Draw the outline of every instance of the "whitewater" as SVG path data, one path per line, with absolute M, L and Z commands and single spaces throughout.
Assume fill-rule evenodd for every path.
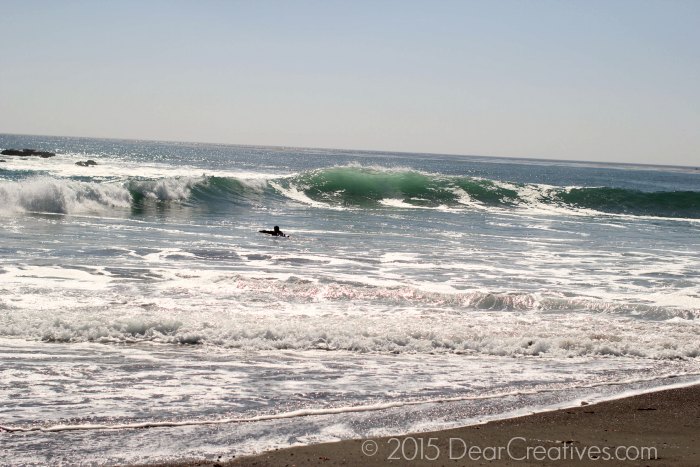
M 693 168 L 458 156 L 7 135 L 0 135 L 0 149 L 31 148 L 58 153 L 52 158 L 0 156 L 0 439 L 5 465 L 152 463 L 194 457 L 217 459 L 297 444 L 441 429 L 627 394 L 700 382 L 700 170 Z M 273 238 L 257 232 L 278 225 L 290 238 Z M 90 158 L 96 166 L 75 165 Z

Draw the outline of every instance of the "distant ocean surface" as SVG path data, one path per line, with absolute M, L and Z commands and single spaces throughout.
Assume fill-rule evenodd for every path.
M 200 456 L 217 459 L 283 446 L 348 438 L 438 429 L 700 379 L 700 169 L 458 156 L 6 135 L 0 135 L 0 149 L 31 148 L 58 153 L 52 158 L 0 156 L 0 308 L 0 464 L 141 462 Z M 275 238 L 257 232 L 276 225 L 291 237 Z M 75 165 L 90 158 L 97 166 Z

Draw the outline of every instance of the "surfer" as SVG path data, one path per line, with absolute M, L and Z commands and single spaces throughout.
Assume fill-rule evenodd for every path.
M 282 232 L 279 228 L 279 226 L 274 226 L 274 230 L 270 231 L 271 230 L 260 230 L 259 233 L 263 233 L 273 235 L 271 236 L 276 236 L 287 237 L 287 235 Z

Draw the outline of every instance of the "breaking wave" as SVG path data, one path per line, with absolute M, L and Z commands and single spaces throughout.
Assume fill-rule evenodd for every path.
M 554 200 L 560 202 L 579 207 L 588 208 L 606 212 L 631 214 L 635 215 L 639 214 L 657 216 L 685 218 L 700 218 L 700 192 L 688 191 L 662 192 L 644 192 L 626 189 L 601 187 L 599 188 L 574 188 L 556 193 Z
M 132 178 L 125 181 L 90 181 L 39 176 L 12 181 L 0 181 L 0 201 L 5 211 L 58 213 L 65 214 L 142 206 L 151 203 L 167 204 L 178 203 L 194 206 L 203 205 L 211 207 L 242 206 L 254 204 L 278 203 L 282 200 L 301 202 L 313 207 L 373 209 L 395 206 L 403 207 L 473 209 L 536 207 L 585 210 L 605 213 L 695 219 L 700 218 L 700 191 L 648 192 L 623 188 L 601 187 L 558 187 L 534 184 L 518 184 L 466 176 L 452 176 L 426 173 L 414 170 L 353 166 L 344 166 L 312 170 L 289 176 L 250 180 L 242 178 L 209 176 L 164 178 L 158 179 Z
M 151 204 L 164 205 L 176 203 L 190 205 L 205 203 L 240 201 L 256 188 L 240 180 L 214 177 L 179 177 L 156 179 L 132 178 L 124 182 L 105 181 L 90 181 L 56 178 L 45 176 L 37 176 L 15 181 L 0 181 L 0 211 L 64 214 L 93 213 L 102 213 L 115 209 L 140 208 Z
M 512 205 L 520 199 L 516 190 L 504 187 L 491 180 L 468 177 L 453 177 L 430 174 L 409 170 L 393 170 L 378 168 L 346 167 L 335 167 L 306 172 L 289 179 L 287 183 L 302 191 L 310 198 L 316 201 L 346 206 L 378 206 L 382 200 L 399 199 L 411 205 L 431 207 L 460 204 L 466 197 L 470 200 L 489 205 Z
M 311 200 L 332 205 L 359 207 L 374 207 L 382 205 L 387 200 L 398 200 L 406 206 L 427 207 L 459 207 L 479 205 L 483 207 L 546 206 L 588 209 L 607 213 L 686 218 L 700 218 L 700 192 L 692 191 L 660 192 L 645 192 L 631 189 L 603 187 L 557 187 L 533 184 L 517 184 L 466 176 L 451 176 L 425 173 L 411 170 L 401 170 L 349 166 L 320 169 L 300 174 L 281 182 L 302 192 Z
M 111 208 L 128 208 L 132 201 L 131 194 L 122 186 L 114 184 L 76 181 L 40 176 L 17 181 L 0 181 L 0 210 L 12 212 L 35 212 L 65 214 L 79 212 L 102 211 Z

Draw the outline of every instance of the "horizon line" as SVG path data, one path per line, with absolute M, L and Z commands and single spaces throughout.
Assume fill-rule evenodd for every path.
M 637 167 L 652 167 L 685 168 L 700 170 L 700 165 L 657 164 L 626 162 L 609 162 L 589 160 L 572 159 L 572 160 L 531 156 L 510 156 L 428 152 L 415 152 L 395 150 L 368 149 L 358 148 L 339 148 L 261 144 L 239 143 L 224 143 L 214 142 L 139 138 L 105 137 L 66 135 L 37 134 L 27 133 L 8 133 L 0 132 L 1 135 L 83 139 L 162 143 L 187 144 L 196 144 L 218 146 L 261 148 L 315 150 L 360 152 L 382 154 L 428 155 L 437 156 L 472 158 L 503 159 L 516 161 L 521 160 L 548 162 L 556 162 L 586 164 L 595 164 Z

